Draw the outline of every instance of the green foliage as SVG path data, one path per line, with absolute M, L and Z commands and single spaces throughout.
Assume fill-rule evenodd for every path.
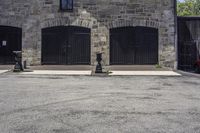
M 178 1 L 177 4 L 177 12 L 178 16 L 200 16 L 200 0 L 186 0 L 183 2 Z
M 196 0 L 196 2 L 194 6 L 194 11 L 196 15 L 200 15 L 200 0 Z
M 162 68 L 162 66 L 158 64 L 156 64 L 155 67 L 158 68 Z

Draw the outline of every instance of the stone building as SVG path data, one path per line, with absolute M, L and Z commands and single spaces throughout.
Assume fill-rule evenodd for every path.
M 4 64 L 12 62 L 11 55 L 11 51 L 16 50 L 23 50 L 23 60 L 26 60 L 29 65 L 38 65 L 45 64 L 49 65 L 53 64 L 60 65 L 76 65 L 83 64 L 96 65 L 96 53 L 102 53 L 102 62 L 104 66 L 115 65 L 134 65 L 159 64 L 167 67 L 176 68 L 176 49 L 175 0 L 30 0 L 1 0 L 0 9 L 0 57 L 0 64 Z

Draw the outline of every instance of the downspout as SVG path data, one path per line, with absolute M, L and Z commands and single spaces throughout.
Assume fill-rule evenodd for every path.
M 175 49 L 175 57 L 176 55 L 175 59 L 174 68 L 176 71 L 178 68 L 178 40 L 176 39 L 178 39 L 177 35 L 178 36 L 177 30 L 178 32 L 177 27 L 178 29 L 177 25 L 178 27 L 177 22 L 177 0 L 174 0 L 174 26 L 175 30 L 174 31 L 174 35 Z
M 197 54 L 197 60 L 200 60 L 200 29 L 199 31 L 200 26 L 200 22 L 198 20 L 197 23 L 197 35 L 196 40 Z

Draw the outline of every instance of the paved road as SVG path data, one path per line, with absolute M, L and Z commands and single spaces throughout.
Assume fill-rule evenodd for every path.
M 101 77 L 79 76 L 41 76 L 2 74 L 0 76 L 0 133 L 138 133 L 184 133 L 200 133 L 200 78 L 188 76 L 176 77 L 152 76 L 113 77 Z

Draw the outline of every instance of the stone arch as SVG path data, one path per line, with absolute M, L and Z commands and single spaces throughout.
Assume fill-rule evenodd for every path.
M 16 21 L 16 17 L 9 17 L 9 19 L 1 19 L 0 24 L 2 26 L 8 26 L 13 27 L 22 28 L 22 22 L 18 21 Z
M 90 28 L 91 30 L 93 23 L 93 21 L 86 19 L 82 19 L 78 18 L 74 20 L 73 21 L 68 18 L 55 18 L 53 19 L 49 19 L 45 20 L 41 23 L 41 27 L 42 29 L 45 28 L 49 27 L 62 26 L 77 26 L 81 27 Z
M 41 23 L 41 28 L 43 28 L 41 29 L 50 27 L 61 26 L 68 25 L 69 23 L 69 18 L 56 18 L 52 19 L 47 19 L 42 22 Z
M 113 22 L 109 23 L 107 27 L 110 29 L 113 28 L 121 27 L 134 26 L 141 26 L 154 28 L 158 29 L 160 24 L 159 23 L 159 22 L 151 20 L 141 20 L 135 19 L 137 20 L 126 20 L 118 21 L 120 20 L 116 21 L 111 21 Z

